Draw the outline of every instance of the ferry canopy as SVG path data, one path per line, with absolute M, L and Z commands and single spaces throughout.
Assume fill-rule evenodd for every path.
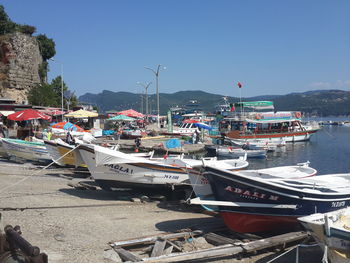
M 273 102 L 271 101 L 254 101 L 250 102 L 238 102 L 233 105 L 237 108 L 241 107 L 245 108 L 249 108 L 255 110 L 261 110 L 270 109 L 274 109 Z

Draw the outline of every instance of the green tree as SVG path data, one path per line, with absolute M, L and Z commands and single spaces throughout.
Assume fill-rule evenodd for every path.
M 12 22 L 5 11 L 4 6 L 2 5 L 0 5 L 0 35 L 7 34 L 7 33 L 11 33 L 15 32 L 16 28 L 16 23 Z
M 51 86 L 54 91 L 57 95 L 59 99 L 60 102 L 59 105 L 61 104 L 62 92 L 62 78 L 63 77 L 59 76 L 55 78 L 51 81 Z M 68 88 L 64 82 L 63 80 L 63 95 L 68 89 Z
M 29 25 L 23 24 L 25 25 L 18 25 L 19 31 L 23 33 L 24 34 L 32 35 L 32 34 L 36 32 L 36 27 Z
M 57 95 L 50 84 L 39 84 L 39 85 L 31 89 L 28 95 L 28 100 L 30 104 L 40 106 L 58 106 L 59 97 Z
M 45 34 L 41 34 L 36 37 L 39 44 L 40 51 L 43 59 L 45 61 L 53 57 L 56 53 L 55 47 L 55 43 L 53 40 L 53 39 L 48 38 Z

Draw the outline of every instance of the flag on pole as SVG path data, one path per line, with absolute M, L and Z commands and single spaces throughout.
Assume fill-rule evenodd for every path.
M 237 84 L 239 88 L 242 88 L 242 85 L 239 81 Z

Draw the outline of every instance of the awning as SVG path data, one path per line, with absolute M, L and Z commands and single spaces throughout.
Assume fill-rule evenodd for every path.
M 16 111 L 10 111 L 2 110 L 1 112 L 0 110 L 0 115 L 6 116 L 6 117 L 10 114 L 14 113 Z

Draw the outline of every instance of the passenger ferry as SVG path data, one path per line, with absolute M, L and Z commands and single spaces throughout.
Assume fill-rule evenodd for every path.
M 301 112 L 297 111 L 280 111 L 282 112 L 270 111 L 274 109 L 273 102 L 269 101 L 255 101 L 253 102 L 241 102 L 235 103 L 235 111 L 221 121 L 219 128 L 222 136 L 234 139 L 243 139 L 247 140 L 256 139 L 260 139 L 272 141 L 279 141 L 283 139 L 287 142 L 308 141 L 312 135 L 317 132 L 320 128 L 317 124 L 304 125 L 301 120 L 302 116 Z

